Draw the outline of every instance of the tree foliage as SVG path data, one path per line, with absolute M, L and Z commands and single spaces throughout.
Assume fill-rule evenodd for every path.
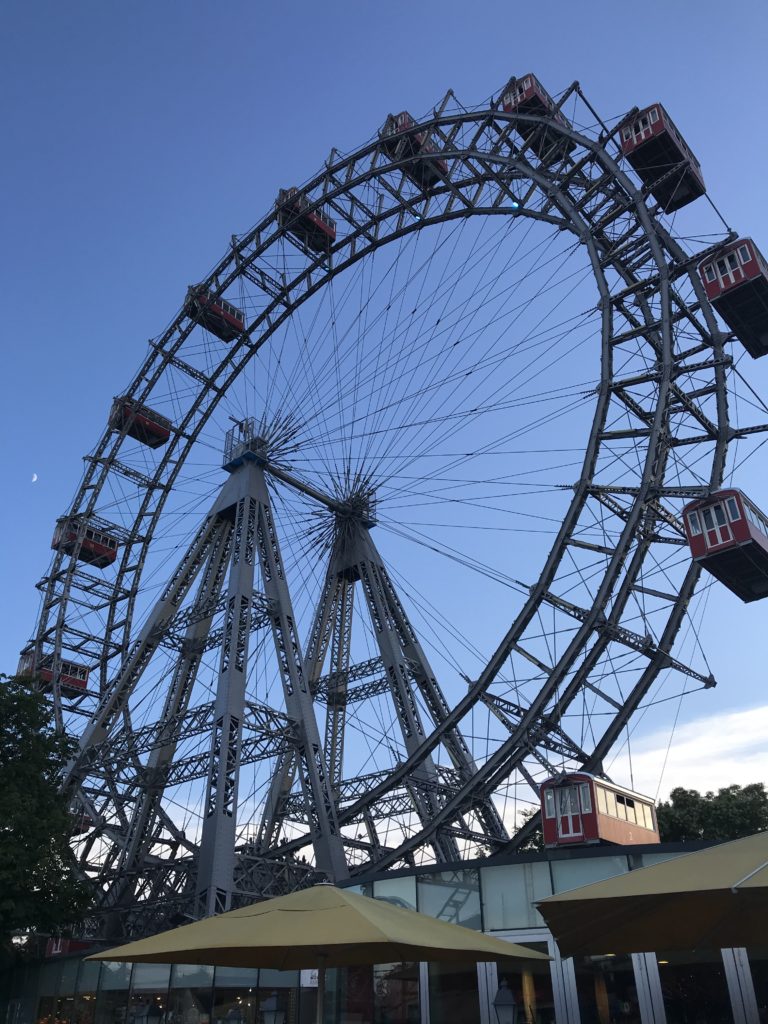
M 533 851 L 540 851 L 544 850 L 544 841 L 542 828 L 540 822 L 518 849 L 522 852 Z M 533 807 L 521 809 L 518 813 L 518 826 L 521 827 L 527 824 L 529 820 L 535 817 L 539 812 L 539 806 L 533 806 Z
M 69 844 L 73 823 L 66 802 L 58 790 L 57 779 L 62 765 L 73 753 L 76 742 L 54 729 L 49 705 L 42 694 L 31 689 L 28 680 L 0 677 L 0 944 L 8 950 L 12 933 L 21 930 L 56 932 L 79 919 L 88 904 L 89 894 L 86 884 L 76 877 L 74 857 Z
M 727 840 L 739 838 L 768 829 L 768 795 L 764 783 L 753 783 L 743 786 L 733 785 L 720 789 L 715 793 L 711 791 L 702 794 L 696 790 L 679 787 L 671 791 L 669 802 L 662 802 L 656 807 L 661 841 L 682 841 L 698 839 L 711 840 Z

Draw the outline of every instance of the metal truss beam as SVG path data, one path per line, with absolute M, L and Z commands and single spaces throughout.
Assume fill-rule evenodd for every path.
M 348 872 L 322 745 L 315 717 L 311 692 L 304 665 L 271 509 L 271 503 L 262 465 L 244 464 L 253 467 L 255 494 L 258 502 L 256 540 L 256 548 L 261 568 L 263 589 L 273 608 L 270 618 L 284 694 L 286 710 L 295 734 L 295 755 L 299 778 L 308 813 L 308 824 L 318 869 L 332 880 L 347 878 Z
M 350 514 L 348 505 L 305 485 L 279 466 L 275 474 L 282 481 L 319 501 L 336 514 L 336 534 L 320 605 L 316 613 L 308 650 L 308 669 L 318 674 L 330 644 L 338 652 L 335 657 L 348 658 L 350 623 L 344 623 L 343 612 L 352 605 L 346 594 L 355 581 L 361 584 L 380 653 L 378 664 L 368 661 L 358 670 L 366 673 L 380 667 L 387 682 L 401 726 L 406 751 L 412 752 L 423 739 L 423 726 L 410 688 L 414 686 L 426 704 L 433 722 L 439 722 L 449 714 L 449 708 L 370 534 L 371 519 Z M 343 737 L 343 709 L 350 701 L 345 672 L 332 662 L 331 676 L 336 680 L 335 693 L 329 701 L 327 736 Z M 477 768 L 459 730 L 451 730 L 444 740 L 446 751 L 465 785 L 470 784 Z M 434 789 L 436 769 L 430 757 L 421 767 L 410 791 L 417 796 L 417 812 L 423 819 L 433 814 L 432 799 L 424 796 Z M 507 833 L 495 807 L 490 800 L 480 797 L 474 808 L 492 838 L 506 839 Z M 445 850 L 435 843 L 435 854 L 442 860 L 455 859 L 459 852 L 450 836 Z M 378 679 L 354 691 L 354 698 L 361 699 L 381 691 L 382 681 Z M 341 763 L 337 756 L 335 770 L 337 779 L 341 779 Z M 319 676 L 311 685 L 314 693 L 324 677 Z M 266 468 L 272 474 L 272 464 L 267 462 Z

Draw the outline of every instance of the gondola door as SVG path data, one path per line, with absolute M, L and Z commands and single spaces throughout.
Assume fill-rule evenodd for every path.
M 652 120 L 651 113 L 656 113 L 654 121 L 658 121 L 658 115 L 655 111 L 648 111 L 636 121 L 632 127 L 632 134 L 633 142 L 638 145 L 644 142 L 653 135 Z
M 745 273 L 742 267 L 737 251 L 733 251 L 720 258 L 715 261 L 715 266 L 718 278 L 721 286 L 724 290 L 734 285 L 742 283 L 745 279 Z
M 705 539 L 708 549 L 714 549 L 733 540 L 732 530 L 727 518 L 724 504 L 719 502 L 702 509 L 702 515 Z
M 559 839 L 574 840 L 582 838 L 583 834 L 583 827 L 579 804 L 579 794 L 577 785 L 568 785 L 557 788 L 558 830 Z

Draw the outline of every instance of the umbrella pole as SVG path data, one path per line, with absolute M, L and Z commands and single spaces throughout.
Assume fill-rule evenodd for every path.
M 322 956 L 319 958 L 318 977 L 317 999 L 316 1016 L 316 1024 L 323 1024 L 324 1016 L 325 973 L 326 971 L 325 963 L 326 957 Z

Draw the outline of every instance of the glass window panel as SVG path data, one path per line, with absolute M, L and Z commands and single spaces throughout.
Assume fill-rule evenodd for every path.
M 739 510 L 738 504 L 735 498 L 731 497 L 727 499 L 727 508 L 731 521 L 735 521 L 741 518 Z
M 131 964 L 104 961 L 102 965 L 102 970 L 100 982 L 100 988 L 103 990 L 127 990 L 129 987 L 131 971 Z
M 617 817 L 623 820 L 626 820 L 626 806 L 625 799 L 622 795 L 618 794 L 616 796 L 616 813 Z
M 314 1020 L 316 1000 L 316 976 L 313 987 L 307 990 L 307 1000 L 299 989 L 300 972 L 296 971 L 281 971 L 240 968 L 216 968 L 212 1017 L 212 1024 L 263 1024 L 263 1014 L 270 1010 L 282 1015 L 282 1024 L 298 1024 L 300 1004 L 307 1020 Z
M 610 790 L 606 790 L 606 797 L 607 813 L 616 818 L 618 814 L 616 804 L 616 794 Z
M 692 535 L 697 535 L 701 533 L 699 517 L 697 512 L 693 511 L 688 516 L 689 527 Z
M 708 264 L 705 268 L 705 272 L 706 280 L 711 283 L 715 280 L 716 276 L 714 268 L 712 264 Z
M 371 1021 L 373 1014 L 373 966 L 356 966 L 327 971 L 324 1007 L 325 1020 L 343 1022 L 350 1024 L 366 1024 Z
M 258 989 L 222 988 L 217 986 L 214 990 L 211 1020 L 213 1024 L 258 1024 Z
M 374 1009 L 373 1024 L 420 1024 L 419 973 L 419 963 L 399 963 L 395 964 L 376 965 L 373 969 Z
M 4 994 L 0 999 L 3 1004 L 3 1008 L 0 1012 L 7 1024 L 29 1024 L 35 1020 L 39 999 L 39 992 L 40 970 L 38 964 L 25 963 L 17 962 L 15 969 L 3 979 L 8 985 L 0 984 L 0 989 Z M 9 998 L 9 1003 L 5 1005 L 5 997 Z
M 554 793 L 550 788 L 545 791 L 545 814 L 547 818 L 555 818 L 555 804 Z
M 627 798 L 625 800 L 626 814 L 627 820 L 632 823 L 637 823 L 637 819 L 634 800 Z
M 480 1014 L 477 969 L 476 964 L 442 964 L 430 963 L 428 967 L 429 989 L 429 1010 L 430 1024 L 444 1024 L 449 1021 L 459 1021 L 463 1024 L 480 1024 Z
M 722 504 L 718 504 L 713 507 L 713 510 L 717 524 L 721 526 L 726 524 L 726 519 L 724 510 Z
M 301 1024 L 316 1021 L 317 1011 L 318 970 L 300 970 L 300 987 L 298 997 L 298 1018 Z M 295 1012 L 292 1007 L 291 1013 Z
M 741 262 L 745 263 L 749 262 L 751 258 L 751 254 L 748 247 L 745 245 L 740 246 L 738 251 Z
M 133 992 L 140 991 L 147 991 L 164 990 L 168 988 L 170 973 L 170 964 L 139 963 L 135 965 L 131 988 Z
M 57 1014 L 57 1000 L 55 996 L 51 995 L 40 996 L 37 1008 L 36 1024 L 57 1024 L 56 1020 Z
M 215 987 L 234 987 L 257 988 L 259 983 L 259 970 L 252 968 L 216 967 L 214 979 Z
M 213 1021 L 217 1024 L 259 1024 L 261 1008 L 259 989 L 255 987 L 250 989 L 214 989 Z M 271 993 L 267 993 L 264 997 L 265 1009 L 277 1008 L 276 1004 L 277 1000 L 271 998 Z
M 581 1020 L 598 1024 L 641 1024 L 641 1020 L 636 982 L 631 957 L 627 955 L 614 955 L 609 953 L 605 955 L 576 957 L 573 961 Z
M 97 994 L 99 977 L 102 964 L 89 962 L 81 962 L 77 980 L 76 993 L 71 1020 L 73 1024 L 95 1024 Z
M 80 993 L 87 993 L 96 992 L 98 988 L 99 976 L 101 969 L 101 964 L 97 962 L 91 962 L 81 961 L 78 976 L 76 991 Z
M 172 970 L 166 1017 L 168 1024 L 210 1024 L 213 1004 L 213 988 L 214 968 L 209 966 L 191 965 L 175 965 Z
M 608 814 L 608 809 L 606 795 L 606 790 L 600 786 L 596 786 L 596 800 L 599 813 Z
M 130 996 L 128 1006 L 127 1024 L 161 1024 L 167 1015 L 168 1001 L 168 988 L 170 976 L 170 964 L 136 964 L 133 972 Z
M 365 895 L 372 895 L 376 898 L 389 900 L 399 906 L 414 910 L 417 908 L 416 881 L 415 876 L 378 880 L 373 885 L 373 892 Z
M 591 813 L 592 807 L 590 787 L 589 783 L 582 783 L 580 786 L 580 798 L 581 808 L 584 813 Z
M 623 854 L 615 856 L 580 858 L 571 858 L 567 860 L 553 860 L 551 866 L 555 893 L 565 891 L 624 873 L 628 870 L 627 859 Z
M 484 925 L 487 930 L 500 930 L 513 928 L 543 926 L 544 922 L 533 902 L 552 894 L 552 885 L 548 862 L 529 862 L 527 863 L 480 868 L 482 888 Z
M 54 1024 L 70 1024 L 74 1013 L 75 996 L 74 991 L 78 965 L 78 960 L 69 958 L 62 961 L 57 996 L 52 1002 L 54 1020 Z
M 768 1021 L 768 945 L 763 947 L 748 947 L 746 951 L 752 976 L 758 1010 L 758 1017 L 761 1022 Z
M 441 872 L 417 877 L 417 890 L 418 910 L 430 916 L 478 930 L 482 928 L 479 873 L 475 870 L 461 870 Z
M 102 966 L 100 981 L 100 987 L 96 1001 L 96 1008 L 94 1018 L 96 1024 L 125 1024 L 126 1020 L 128 997 L 128 990 L 131 973 L 131 965 L 112 962 L 104 962 Z
M 259 974 L 259 985 L 262 989 L 289 988 L 297 988 L 300 982 L 300 971 L 282 971 L 270 969 L 262 969 Z
M 61 971 L 59 980 L 58 991 L 58 995 L 74 995 L 79 965 L 80 961 L 76 958 L 70 957 L 61 961 Z
M 557 790 L 559 801 L 559 812 L 564 815 L 578 813 L 578 799 L 576 786 L 563 786 Z
M 171 971 L 170 988 L 213 987 L 214 970 L 213 966 L 196 965 L 185 965 L 179 964 L 173 966 Z
M 499 988 L 505 984 L 513 996 L 517 1009 L 517 1024 L 555 1024 L 555 1011 L 550 964 L 546 962 L 532 961 L 523 968 L 511 968 L 500 963 L 498 967 Z M 549 954 L 547 942 L 526 942 L 519 944 L 542 953 Z M 495 1015 L 492 1010 L 491 1021 L 496 1024 Z M 491 993 L 491 1002 L 496 994 Z
M 656 952 L 659 975 L 666 1014 L 667 1024 L 685 1024 L 689 1022 L 705 1021 L 709 1024 L 729 1024 L 734 1020 L 720 951 L 694 953 L 690 952 Z
M 649 866 L 653 864 L 659 863 L 673 859 L 682 854 L 678 853 L 643 853 L 641 856 L 641 862 L 643 867 Z
M 705 527 L 705 528 L 710 530 L 714 528 L 714 523 L 711 508 L 704 508 L 702 511 Z

